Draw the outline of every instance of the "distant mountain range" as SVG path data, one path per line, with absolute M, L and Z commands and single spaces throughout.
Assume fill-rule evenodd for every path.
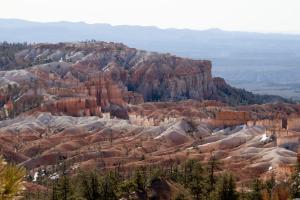
M 184 29 L 161 29 L 154 27 L 130 26 L 112 26 L 108 24 L 89 24 L 81 22 L 57 22 L 45 23 L 33 22 L 15 19 L 0 19 L 0 41 L 17 42 L 28 42 L 32 43 L 45 42 L 59 42 L 93 40 L 121 42 L 129 46 L 150 51 L 165 52 L 181 56 L 197 59 L 208 59 L 213 61 L 213 71 L 214 75 L 224 77 L 227 81 L 235 86 L 244 88 L 258 93 L 277 94 L 287 97 L 300 98 L 300 35 L 265 33 L 237 32 L 230 32 L 217 29 L 210 29 L 201 31 Z

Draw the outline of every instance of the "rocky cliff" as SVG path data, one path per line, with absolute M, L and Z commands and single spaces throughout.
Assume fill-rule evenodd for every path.
M 211 72 L 211 61 L 199 61 L 180 58 L 168 55 L 153 55 L 148 57 L 148 59 L 141 63 L 137 64 L 131 72 L 131 77 L 129 83 L 133 90 L 143 94 L 144 98 L 149 101 L 166 100 L 196 99 L 200 99 L 200 100 L 209 98 L 214 92 L 214 87 Z
M 40 44 L 30 45 L 26 45 L 21 48 L 13 48 L 10 50 L 9 59 L 2 55 L 1 60 L 5 60 L 5 62 L 0 62 L 0 68 L 18 69 L 23 67 L 30 74 L 31 78 L 27 78 L 27 80 L 38 82 L 39 87 L 56 87 L 61 88 L 80 87 L 89 95 L 97 98 L 98 105 L 105 108 L 111 105 L 123 106 L 124 102 L 131 103 L 139 103 L 145 101 L 173 101 L 185 99 L 195 99 L 199 100 L 208 99 L 214 99 L 233 104 L 262 103 L 265 98 L 258 98 L 258 96 L 248 92 L 230 87 L 223 79 L 213 78 L 211 72 L 212 65 L 210 61 L 204 60 L 195 60 L 173 56 L 169 54 L 161 54 L 139 50 L 127 47 L 123 44 L 99 42 L 80 42 L 78 43 Z M 267 101 L 277 99 L 275 98 L 267 98 Z
M 96 43 L 71 43 L 49 44 L 41 44 L 29 46 L 22 50 L 17 50 L 14 54 L 14 58 L 9 65 L 11 69 L 22 66 L 22 69 L 32 65 L 61 62 L 68 63 L 68 70 L 65 70 L 65 65 L 59 69 L 52 69 L 47 73 L 53 73 L 52 77 L 58 75 L 63 76 L 68 75 L 67 79 L 73 78 L 86 79 L 88 75 L 100 72 L 123 88 L 142 94 L 145 100 L 149 101 L 156 100 L 176 100 L 192 98 L 193 99 L 205 99 L 210 97 L 214 92 L 214 88 L 211 73 L 211 61 L 194 60 L 181 58 L 167 54 L 163 54 L 151 53 L 127 47 L 121 44 L 98 42 Z M 70 69 L 71 73 L 67 73 Z

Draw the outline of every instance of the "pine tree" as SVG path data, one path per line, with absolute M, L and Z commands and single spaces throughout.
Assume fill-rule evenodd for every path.
M 137 186 L 136 185 L 134 181 L 135 180 L 126 180 L 124 181 L 119 185 L 120 197 L 126 197 L 124 198 L 129 199 L 130 197 L 131 192 L 133 192 Z
M 261 200 L 263 199 L 262 196 L 263 185 L 261 181 L 259 179 L 255 179 L 252 181 L 251 188 L 250 186 L 251 191 L 249 195 L 249 200 Z
M 52 184 L 52 191 L 51 200 L 58 200 L 58 196 L 57 191 L 58 180 L 55 180 Z
M 62 177 L 55 181 L 53 187 L 52 199 L 55 200 L 68 200 L 72 199 L 73 193 L 73 191 L 70 183 L 70 179 L 67 173 L 67 169 L 66 164 L 64 161 L 62 164 Z
M 238 194 L 237 196 L 236 187 L 235 181 L 232 175 L 226 173 L 221 176 L 216 184 L 216 189 L 214 190 L 213 195 L 212 194 L 214 200 L 237 200 Z
M 146 183 L 147 181 L 146 176 L 144 170 L 137 170 L 136 175 L 135 173 L 135 177 L 136 191 L 139 193 L 144 193 L 146 189 Z
M 72 192 L 69 178 L 68 176 L 64 176 L 58 181 L 58 185 L 56 186 L 56 190 L 57 198 L 60 200 L 67 200 L 71 199 L 72 195 Z
M 247 193 L 245 191 L 244 185 L 242 182 L 241 192 L 240 190 L 239 196 L 239 200 L 246 200 L 247 196 L 246 197 Z
M 81 185 L 82 191 L 82 195 L 85 199 L 90 200 L 96 200 L 100 199 L 100 194 L 101 196 L 99 189 L 99 181 L 97 175 L 94 173 L 86 174 L 88 173 L 84 173 L 80 175 L 81 181 L 82 179 Z
M 272 173 L 270 179 L 266 180 L 265 183 L 265 187 L 267 191 L 269 198 L 271 198 L 272 194 L 272 190 L 276 184 L 275 180 L 275 176 L 273 172 Z
M 220 169 L 220 163 L 214 155 L 210 155 L 212 156 L 210 157 L 207 165 L 207 170 L 209 174 L 208 181 L 208 192 L 212 192 L 214 189 L 215 184 L 216 182 L 215 171 Z
M 205 180 L 203 176 L 203 169 L 200 163 L 195 160 L 189 160 L 185 163 L 184 172 L 184 178 L 185 176 L 184 183 L 186 187 L 188 187 L 194 196 L 195 199 L 203 199 L 203 197 L 205 193 Z
M 114 176 L 114 173 L 111 173 L 110 171 L 110 173 L 104 176 L 101 182 L 100 187 L 100 192 L 101 196 L 100 199 L 112 200 L 116 200 L 117 199 L 116 190 L 118 181 L 117 180 Z
M 233 200 L 237 199 L 236 184 L 236 183 L 231 173 L 228 178 L 227 176 L 228 180 L 229 178 L 228 183 L 228 193 L 227 191 L 228 196 L 227 196 L 228 198 L 226 199 L 230 199 Z

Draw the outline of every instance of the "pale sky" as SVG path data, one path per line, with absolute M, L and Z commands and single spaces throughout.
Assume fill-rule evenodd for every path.
M 83 21 L 89 23 L 108 23 L 114 25 L 133 25 L 156 26 L 163 28 L 180 28 L 199 29 L 218 28 L 226 30 L 254 31 L 265 32 L 300 32 L 300 0 L 0 0 L 0 18 L 16 18 L 42 22 L 57 21 Z

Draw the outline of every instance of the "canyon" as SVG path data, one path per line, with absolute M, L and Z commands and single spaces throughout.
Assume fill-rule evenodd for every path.
M 222 171 L 230 171 L 235 173 L 238 182 L 243 183 L 254 177 L 268 178 L 275 173 L 277 180 L 285 180 L 293 171 L 298 158 L 300 139 L 300 105 L 278 96 L 258 95 L 245 90 L 232 87 L 221 78 L 212 76 L 212 63 L 207 60 L 195 60 L 164 54 L 134 49 L 118 43 L 111 43 L 91 41 L 87 42 L 47 44 L 27 44 L 16 47 L 12 45 L 6 48 L 9 54 L 1 54 L 0 68 L 5 70 L 0 72 L 0 150 L 7 161 L 16 163 L 25 167 L 31 177 L 41 170 L 47 171 L 50 178 L 54 173 L 53 168 L 63 162 L 67 162 L 69 171 L 75 174 L 81 169 L 111 170 L 120 165 L 123 171 L 128 171 L 139 166 L 167 166 L 171 163 L 182 163 L 189 159 L 196 159 L 205 162 L 213 155 L 222 162 Z

